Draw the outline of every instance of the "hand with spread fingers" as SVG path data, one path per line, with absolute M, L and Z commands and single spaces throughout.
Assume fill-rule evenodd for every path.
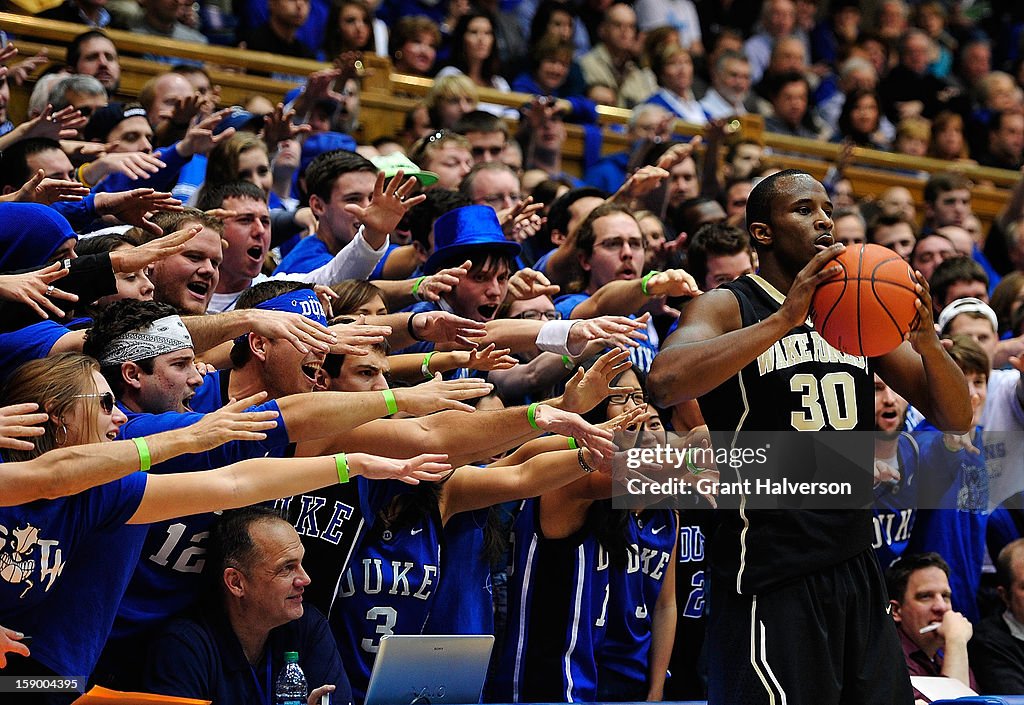
M 285 111 L 283 103 L 278 103 L 273 112 L 267 115 L 264 122 L 263 138 L 270 150 L 275 150 L 280 142 L 290 139 L 294 139 L 309 132 L 311 128 L 308 124 L 297 125 L 292 121 L 296 114 L 294 109 Z
M 612 386 L 612 381 L 632 366 L 628 351 L 620 348 L 614 348 L 604 353 L 589 369 L 579 368 L 570 380 L 566 383 L 565 390 L 560 398 L 559 407 L 576 413 L 585 413 L 593 409 L 611 394 L 629 392 L 629 388 Z
M 364 356 L 368 354 L 370 346 L 382 343 L 393 332 L 390 326 L 365 325 L 365 316 L 360 316 L 355 323 L 333 325 L 329 328 L 336 336 L 336 342 L 332 344 L 330 350 L 331 354 Z
M 467 261 L 460 266 L 442 269 L 432 275 L 426 276 L 420 284 L 418 292 L 420 297 L 424 300 L 434 302 L 440 300 L 441 295 L 450 292 L 468 273 L 472 265 L 471 261 Z
M 216 129 L 222 120 L 228 116 L 230 109 L 226 109 L 217 112 L 189 127 L 183 139 L 177 143 L 176 149 L 182 157 L 190 157 L 196 154 L 206 154 L 218 144 L 231 138 L 235 132 L 235 128 L 229 128 L 218 134 L 215 134 Z
M 189 241 L 202 230 L 202 226 L 196 225 L 177 231 L 136 247 L 120 249 L 110 253 L 111 264 L 115 272 L 123 273 L 130 272 L 136 272 L 158 261 L 179 253 L 185 250 Z
M 66 276 L 70 270 L 64 269 L 60 263 L 56 262 L 42 269 L 27 273 L 12 275 L 0 275 L 0 298 L 29 306 L 40 318 L 47 319 L 51 313 L 57 318 L 64 318 L 65 313 L 52 299 L 74 302 L 78 301 L 78 296 L 55 287 L 52 283 Z
M 443 480 L 452 470 L 447 454 L 423 454 L 407 459 L 395 459 L 362 453 L 347 453 L 346 458 L 350 472 L 371 479 L 396 479 L 409 484 L 415 485 L 421 482 L 434 482 Z
M 196 423 L 188 428 L 196 443 L 195 452 L 202 452 L 216 448 L 225 443 L 233 441 L 258 441 L 266 439 L 266 431 L 276 427 L 279 414 L 276 410 L 252 411 L 245 410 L 266 401 L 267 392 L 261 392 L 240 400 L 234 400 L 216 411 L 205 415 Z
M 631 319 L 623 316 L 604 316 L 588 319 L 581 319 L 574 323 L 570 330 L 568 341 L 569 350 L 574 355 L 578 355 L 589 342 L 596 340 L 604 341 L 606 345 L 626 348 L 639 346 L 639 341 L 648 339 L 645 332 L 650 317 L 648 313 L 635 319 Z
M 22 139 L 41 137 L 56 140 L 76 137 L 80 128 L 84 127 L 88 120 L 81 113 L 78 109 L 71 105 L 54 112 L 51 105 L 47 105 L 46 109 L 37 117 L 27 121 L 18 127 L 26 129 Z
M 469 357 L 465 368 L 481 371 L 487 371 L 509 369 L 519 364 L 518 360 L 510 355 L 510 348 L 496 349 L 495 344 L 490 342 L 485 348 L 469 351 Z
M 478 338 L 486 335 L 486 328 L 483 323 L 460 317 L 452 313 L 441 311 L 427 311 L 413 314 L 411 324 L 412 329 L 419 340 L 428 341 L 437 344 L 449 344 L 462 349 L 471 349 L 477 347 L 472 338 Z
M 552 284 L 544 274 L 531 268 L 525 268 L 517 271 L 509 279 L 506 300 L 511 301 L 526 300 L 542 296 L 548 296 L 553 297 L 557 295 L 560 289 L 559 285 Z
M 616 450 L 612 432 L 598 427 L 591 424 L 578 415 L 547 404 L 540 404 L 535 407 L 534 420 L 540 430 L 547 432 L 575 438 L 577 442 L 599 456 L 611 456 Z
M 308 354 L 312 349 L 326 354 L 337 341 L 337 337 L 331 329 L 299 313 L 258 309 L 250 309 L 248 319 L 251 332 L 270 339 L 285 339 L 302 354 Z
M 44 47 L 38 53 L 21 61 L 13 66 L 9 67 L 9 76 L 16 86 L 22 86 L 29 78 L 32 73 L 41 67 L 47 64 L 49 60 L 48 52 L 48 48 Z
M 469 412 L 475 411 L 474 407 L 463 402 L 485 396 L 493 390 L 494 386 L 479 378 L 469 378 L 444 381 L 438 372 L 432 380 L 412 387 L 400 388 L 393 391 L 398 410 L 420 416 L 448 409 Z
M 89 189 L 77 181 L 47 178 L 43 169 L 39 169 L 19 190 L 7 195 L 0 197 L 0 201 L 21 202 L 32 202 L 44 205 L 50 205 L 59 201 L 79 201 L 89 194 Z
M 358 218 L 364 227 L 364 236 L 371 245 L 391 232 L 398 224 L 408 209 L 426 200 L 426 196 L 422 194 L 415 196 L 411 196 L 418 183 L 414 176 L 404 180 L 404 172 L 399 170 L 386 186 L 383 172 L 378 173 L 373 195 L 369 205 L 365 207 L 350 203 L 345 206 L 345 210 Z
M 101 215 L 109 215 L 124 223 L 136 226 L 156 235 L 162 234 L 161 228 L 149 218 L 157 211 L 177 211 L 184 210 L 181 202 L 169 193 L 156 191 L 149 188 L 140 188 L 128 191 L 109 193 L 97 193 L 94 201 L 96 212 Z
M 21 439 L 42 436 L 46 430 L 41 426 L 50 418 L 46 412 L 37 412 L 39 406 L 35 403 L 23 403 L 9 406 L 0 407 L 0 447 L 12 450 L 31 451 L 36 447 L 31 441 Z

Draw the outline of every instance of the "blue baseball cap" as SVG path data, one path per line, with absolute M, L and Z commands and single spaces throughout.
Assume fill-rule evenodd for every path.
M 257 115 L 250 112 L 239 106 L 232 106 L 229 113 L 220 121 L 214 129 L 214 134 L 219 134 L 230 128 L 234 128 L 238 131 L 246 130 L 257 131 L 263 127 L 265 119 L 264 115 Z
M 434 224 L 434 238 L 435 250 L 424 264 L 423 271 L 427 274 L 436 273 L 443 265 L 457 260 L 459 264 L 467 259 L 476 261 L 482 255 L 492 255 L 514 257 L 520 253 L 521 247 L 518 243 L 506 239 L 494 209 L 484 205 L 469 205 L 449 211 L 438 218 Z
M 309 136 L 303 141 L 298 174 L 304 173 L 309 164 L 318 156 L 328 152 L 338 150 L 355 151 L 357 146 L 356 142 L 350 135 L 336 132 L 321 132 Z

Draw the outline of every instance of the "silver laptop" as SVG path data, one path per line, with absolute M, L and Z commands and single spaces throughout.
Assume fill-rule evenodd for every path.
M 380 646 L 369 681 L 364 705 L 466 705 L 480 702 L 494 637 L 489 635 L 389 635 L 381 638 Z

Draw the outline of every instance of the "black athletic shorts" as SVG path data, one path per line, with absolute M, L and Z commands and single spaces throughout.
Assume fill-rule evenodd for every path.
M 914 699 L 896 627 L 888 611 L 888 598 L 874 554 L 870 549 L 850 559 L 759 595 L 737 595 L 734 582 L 715 575 L 710 578 L 707 646 L 710 705 L 913 705 Z

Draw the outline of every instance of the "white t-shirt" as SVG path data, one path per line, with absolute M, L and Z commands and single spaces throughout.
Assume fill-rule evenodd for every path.
M 990 481 L 989 496 L 989 509 L 992 510 L 1008 498 L 1024 490 L 1024 410 L 1017 396 L 1017 385 L 1022 375 L 1015 370 L 995 370 L 990 375 L 986 400 L 982 413 L 981 421 L 984 431 L 986 465 Z
M 688 48 L 695 43 L 701 41 L 701 32 L 700 23 L 694 3 L 690 0 L 639 0 L 634 5 L 639 29 L 644 32 L 663 26 L 675 27 L 679 35 L 679 40 L 681 47 Z

